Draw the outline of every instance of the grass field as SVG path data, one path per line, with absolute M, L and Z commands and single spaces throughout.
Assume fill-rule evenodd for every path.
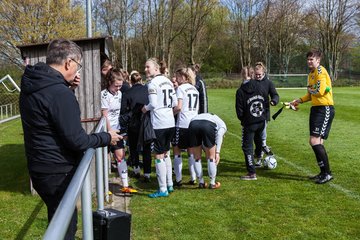
M 359 120 L 360 112 L 358 105 L 360 97 L 360 88 L 334 88 L 336 113 L 329 139 L 325 142 L 335 179 L 327 185 L 317 185 L 307 179 L 308 175 L 317 174 L 318 170 L 312 150 L 308 143 L 308 119 L 310 104 L 302 104 L 298 112 L 284 111 L 275 121 L 271 121 L 268 126 L 268 143 L 277 156 L 278 166 L 275 170 L 257 170 L 258 181 L 241 181 L 239 177 L 246 173 L 241 146 L 241 129 L 234 110 L 234 101 L 235 89 L 219 90 L 209 90 L 210 111 L 216 113 L 226 122 L 228 129 L 223 145 L 217 179 L 223 185 L 218 190 L 200 190 L 187 185 L 171 194 L 169 198 L 149 199 L 147 194 L 156 190 L 157 186 L 154 174 L 152 183 L 148 186 L 133 179 L 132 184 L 141 190 L 139 194 L 133 196 L 131 201 L 132 219 L 132 239 L 299 239 L 360 239 L 360 184 L 358 180 L 360 170 L 357 166 L 359 151 L 357 147 L 360 140 Z M 0 172 L 1 176 L 0 189 L 0 239 L 40 239 L 46 227 L 46 209 L 39 198 L 30 196 L 28 178 L 23 148 L 21 124 L 16 120 L 0 125 Z M 304 89 L 285 90 L 278 89 L 282 101 L 289 101 L 304 94 Z M 188 179 L 185 160 L 184 162 L 184 180 Z M 273 114 L 279 107 L 272 107 Z M 204 164 L 204 174 L 208 173 Z
M 360 111 L 357 105 L 360 98 L 359 88 L 335 88 L 336 115 L 329 140 L 325 143 L 335 178 L 330 184 L 317 185 L 307 179 L 308 175 L 317 174 L 318 170 L 312 150 L 308 143 L 308 126 L 309 104 L 301 105 L 299 112 L 285 111 L 275 121 L 271 121 L 268 126 L 268 143 L 277 155 L 278 167 L 274 170 L 258 170 L 258 181 L 242 181 L 238 178 L 246 173 L 244 160 L 240 145 L 241 129 L 234 110 L 234 101 L 235 89 L 209 91 L 210 111 L 218 114 L 227 122 L 228 129 L 221 154 L 222 159 L 218 169 L 218 180 L 223 184 L 220 190 L 199 190 L 189 186 L 176 191 L 167 199 L 148 199 L 145 194 L 133 197 L 131 207 L 133 215 L 133 239 L 356 239 L 360 238 L 360 214 L 360 192 L 358 160 L 358 143 L 360 139 L 359 121 Z M 306 90 L 283 90 L 279 90 L 282 101 L 289 101 L 304 94 Z M 273 114 L 279 107 L 275 107 L 272 110 Z

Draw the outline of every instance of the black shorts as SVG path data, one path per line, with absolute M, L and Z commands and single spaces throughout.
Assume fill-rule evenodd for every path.
M 333 106 L 312 106 L 311 109 L 309 121 L 310 131 L 310 136 L 320 137 L 323 139 L 327 139 L 330 131 L 332 122 L 335 115 L 335 110 Z
M 118 140 L 116 145 L 110 145 L 109 150 L 113 153 L 115 152 L 113 151 L 120 149 L 124 149 L 124 140 L 120 140 L 119 142 Z
M 216 135 L 217 131 L 216 128 L 216 124 L 210 121 L 204 120 L 195 120 L 190 122 L 189 129 L 189 147 L 195 147 L 199 146 L 203 144 L 206 148 L 210 148 L 214 146 L 216 142 Z
M 170 150 L 170 143 L 174 135 L 175 129 L 175 127 L 171 128 L 163 129 L 154 129 L 155 135 L 156 135 L 156 139 L 154 141 L 154 147 L 153 151 L 157 154 L 162 154 Z
M 175 133 L 174 137 L 172 141 L 172 145 L 175 146 L 179 147 L 181 149 L 187 149 L 189 146 L 189 129 L 187 128 L 179 128 L 177 127 L 175 131 Z

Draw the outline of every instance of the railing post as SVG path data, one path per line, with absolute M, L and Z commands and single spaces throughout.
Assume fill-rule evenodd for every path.
M 97 194 L 98 210 L 103 210 L 104 208 L 104 185 L 103 168 L 102 149 L 103 148 L 97 148 L 96 151 L 95 155 L 96 157 L 96 182 Z
M 103 155 L 104 177 L 105 195 L 105 200 L 108 204 L 109 202 L 109 181 L 108 177 L 109 173 L 108 154 L 108 149 L 109 148 L 105 147 L 103 149 Z M 107 130 L 106 121 L 104 124 L 104 131 L 106 132 Z
M 93 228 L 92 207 L 92 203 L 91 188 L 90 171 L 88 171 L 84 180 L 84 184 L 83 185 L 81 199 L 82 213 L 83 233 L 83 239 L 86 240 L 93 240 Z

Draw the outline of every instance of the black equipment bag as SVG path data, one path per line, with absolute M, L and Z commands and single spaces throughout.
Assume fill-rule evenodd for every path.
M 103 210 L 98 210 L 93 212 L 93 224 L 94 240 L 130 240 L 131 224 L 131 214 L 130 214 L 113 209 L 105 209 Z

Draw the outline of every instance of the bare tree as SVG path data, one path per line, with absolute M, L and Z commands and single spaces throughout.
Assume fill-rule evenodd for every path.
M 96 7 L 94 12 L 95 16 L 95 19 L 99 19 L 99 23 L 96 26 L 100 25 L 100 29 L 103 28 L 107 34 L 114 37 L 114 41 L 118 43 L 114 46 L 116 51 L 119 55 L 116 59 L 112 59 L 120 62 L 123 68 L 127 70 L 128 66 L 128 42 L 129 28 L 130 22 L 138 10 L 139 5 L 137 0 L 95 0 Z M 116 49 L 117 47 L 120 49 Z
M 251 53 L 254 46 L 255 33 L 254 22 L 256 18 L 256 7 L 259 2 L 251 0 L 242 0 L 230 1 L 225 2 L 230 10 L 230 18 L 232 22 L 233 26 L 233 33 L 235 37 L 235 42 L 240 60 L 240 66 L 246 66 L 251 64 Z
M 252 58 L 256 57 L 260 60 L 264 61 L 268 72 L 270 72 L 271 62 L 271 39 L 274 33 L 272 25 L 273 17 L 273 0 L 267 0 L 262 3 L 264 7 L 255 17 L 254 24 L 254 33 L 256 36 L 255 42 L 257 43 L 256 50 L 259 53 L 257 54 L 252 51 Z
M 272 6 L 273 17 L 273 21 L 271 21 L 272 28 L 271 28 L 273 44 L 273 50 L 276 55 L 277 63 L 279 67 L 279 73 L 287 74 L 290 60 L 295 54 L 296 47 L 300 38 L 299 33 L 300 33 L 301 25 L 304 16 L 301 11 L 301 5 L 299 4 L 299 0 L 279 0 Z
M 177 0 L 171 0 L 169 4 L 169 23 L 168 21 L 167 30 L 168 28 L 166 39 L 167 37 L 166 52 L 165 59 L 167 59 L 167 64 L 169 68 L 169 72 L 171 70 L 173 54 L 174 43 L 177 38 L 182 34 L 183 34 L 189 22 L 187 18 L 182 18 L 185 14 L 185 10 L 183 6 L 181 5 L 181 1 Z
M 128 51 L 129 49 L 128 42 L 129 27 L 130 21 L 134 16 L 138 9 L 138 4 L 136 0 L 123 0 L 119 1 L 119 11 L 120 15 L 118 17 L 120 21 L 118 26 L 119 30 L 120 49 L 121 59 L 121 63 L 124 69 L 127 70 L 129 65 L 128 62 Z
M 314 3 L 313 8 L 318 19 L 317 26 L 319 33 L 321 47 L 325 55 L 325 63 L 328 68 L 330 76 L 333 80 L 337 80 L 338 77 L 339 63 L 341 59 L 341 54 L 343 49 L 348 47 L 349 41 L 343 41 L 344 37 L 353 23 L 351 20 L 359 10 L 360 6 L 357 0 L 321 0 Z
M 190 14 L 189 16 L 190 20 L 190 24 L 189 26 L 190 28 L 188 32 L 189 36 L 189 63 L 194 64 L 195 62 L 194 58 L 195 52 L 196 42 L 204 27 L 206 22 L 207 18 L 211 17 L 211 13 L 212 15 L 214 8 L 218 5 L 218 1 L 214 0 L 210 0 L 206 1 L 202 0 L 188 0 L 187 3 L 189 8 Z

